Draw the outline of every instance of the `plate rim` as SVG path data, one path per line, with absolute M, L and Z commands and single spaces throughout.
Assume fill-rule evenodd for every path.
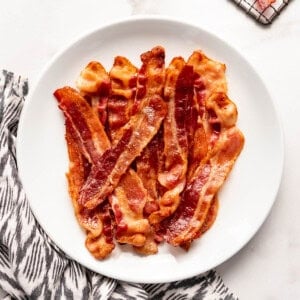
M 278 157 L 277 163 L 280 171 L 277 176 L 276 189 L 274 187 L 269 207 L 265 211 L 264 217 L 260 221 L 256 223 L 256 227 L 251 232 L 251 234 L 244 238 L 244 239 L 231 255 L 224 257 L 218 261 L 207 270 L 201 272 L 197 271 L 191 272 L 191 276 L 174 276 L 168 280 L 145 280 L 137 281 L 132 278 L 126 278 L 108 274 L 103 274 L 81 262 L 74 258 L 66 252 L 52 239 L 52 235 L 42 226 L 43 230 L 55 245 L 70 257 L 70 258 L 86 268 L 94 271 L 99 274 L 119 280 L 126 280 L 127 282 L 144 283 L 156 283 L 171 282 L 186 279 L 203 273 L 218 266 L 231 258 L 243 249 L 255 236 L 269 215 L 278 195 L 282 180 L 285 159 L 284 134 L 282 123 L 278 108 L 264 80 L 253 65 L 242 53 L 237 47 L 231 44 L 217 34 L 198 24 L 178 18 L 161 15 L 138 15 L 117 19 L 110 22 L 106 22 L 101 25 L 86 31 L 74 38 L 65 45 L 46 63 L 39 73 L 35 82 L 30 89 L 25 101 L 20 115 L 17 133 L 16 146 L 16 156 L 18 167 L 18 172 L 21 183 L 23 177 L 21 167 L 19 170 L 20 154 L 21 133 L 23 129 L 23 123 L 30 103 L 37 88 L 50 67 L 66 52 L 86 38 L 103 30 L 124 24 L 142 21 L 163 22 L 171 22 L 181 26 L 193 27 L 197 30 L 209 35 L 225 44 L 228 48 L 241 58 L 248 66 L 262 84 L 269 98 L 269 103 L 272 107 L 274 112 L 274 117 L 277 123 L 279 131 L 278 136 L 278 140 L 280 157 Z M 28 203 L 33 214 L 38 223 L 40 223 L 39 218 L 34 210 L 28 197 Z M 26 195 L 26 187 L 22 185 Z

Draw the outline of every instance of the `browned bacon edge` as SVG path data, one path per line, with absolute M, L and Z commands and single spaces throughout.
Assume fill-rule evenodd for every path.
M 203 161 L 197 169 L 193 177 L 184 190 L 180 204 L 176 211 L 172 216 L 161 223 L 161 228 L 167 241 L 174 246 L 183 245 L 190 242 L 197 237 L 205 220 L 213 199 L 215 195 L 221 187 L 227 177 L 243 147 L 244 142 L 244 138 L 242 134 L 236 127 L 232 127 L 221 134 L 214 151 L 206 161 Z
M 142 181 L 144 186 L 148 192 L 148 197 L 144 209 L 144 214 L 146 218 L 154 211 L 158 209 L 158 205 L 157 200 L 161 192 L 161 187 L 157 179 L 159 173 L 163 164 L 162 160 L 163 146 L 162 131 L 160 127 L 158 132 L 150 142 L 144 149 L 140 156 L 135 161 L 137 172 Z M 151 97 L 155 95 L 163 96 L 163 92 L 165 77 L 165 51 L 163 47 L 157 46 L 141 55 L 142 65 L 138 73 L 137 87 L 137 91 L 133 107 L 132 108 L 132 114 L 136 111 L 140 110 L 141 102 L 144 97 Z M 141 247 L 135 247 L 136 251 L 143 254 L 152 254 L 157 252 L 157 244 L 155 240 L 155 233 L 152 227 L 151 230 L 146 237 L 145 245 Z
M 180 194 L 184 188 L 186 180 L 186 175 L 188 163 L 188 140 L 187 131 L 188 107 L 192 101 L 193 93 L 193 68 L 187 65 L 182 57 L 178 57 L 173 59 L 166 72 L 165 97 L 168 104 L 168 113 L 163 123 L 164 129 L 164 171 L 158 175 L 158 182 L 168 190 L 164 193 L 159 201 L 159 210 L 151 214 L 149 219 L 152 224 L 156 224 L 173 213 L 179 205 L 180 199 Z
M 187 64 L 192 66 L 194 69 L 194 88 L 193 109 L 198 112 L 198 117 L 196 123 L 194 117 L 191 119 L 193 120 L 189 127 L 189 131 L 190 155 L 189 159 L 191 163 L 195 162 L 196 164 L 206 156 L 207 152 L 211 150 L 213 146 L 213 138 L 216 142 L 220 129 L 220 123 L 216 122 L 212 127 L 212 123 L 207 119 L 211 119 L 210 113 L 214 113 L 213 108 L 209 110 L 208 101 L 213 95 L 219 95 L 221 94 L 226 95 L 227 91 L 227 84 L 225 75 L 226 65 L 207 57 L 202 51 L 198 50 L 193 52 L 189 58 Z M 191 174 L 196 167 L 190 164 L 189 168 Z
M 219 202 L 218 197 L 219 196 L 215 195 L 209 208 L 207 215 L 203 224 L 199 232 L 195 238 L 198 238 L 210 229 L 215 221 L 217 216 L 219 206 Z
M 66 137 L 68 148 L 70 164 L 69 172 L 67 175 L 69 186 L 69 192 L 72 200 L 76 215 L 80 225 L 87 231 L 86 245 L 87 249 L 91 252 L 93 256 L 99 259 L 105 258 L 114 248 L 114 244 L 111 238 L 113 233 L 112 225 L 109 221 L 107 215 L 107 204 L 90 211 L 85 208 L 78 202 L 79 192 L 83 185 L 90 171 L 90 165 L 83 156 L 84 154 L 92 163 L 96 161 L 107 146 L 109 146 L 109 142 L 105 134 L 106 139 L 102 139 L 103 128 L 96 115 L 86 101 L 77 91 L 66 86 L 65 88 L 59 89 L 54 93 L 66 116 Z M 82 163 L 83 170 L 77 172 L 78 163 Z M 76 191 L 74 195 L 74 187 Z
M 228 97 L 225 93 L 218 92 L 211 95 L 206 101 L 206 117 L 205 122 L 208 151 L 212 151 L 220 136 L 221 131 L 227 128 L 234 126 L 237 120 L 237 115 L 238 115 L 236 106 Z
M 163 91 L 165 76 L 164 72 L 165 58 L 165 51 L 163 47 L 157 46 L 141 55 L 142 65 L 138 73 L 137 82 L 137 89 L 136 94 L 132 108 L 131 114 L 133 115 L 137 113 L 141 108 L 142 103 L 144 99 L 151 96 L 156 95 L 163 96 Z
M 112 239 L 112 223 L 110 205 L 105 199 L 115 188 L 126 203 L 123 210 L 116 206 L 114 212 L 120 220 L 116 235 L 126 242 L 132 240 L 139 252 L 148 254 L 155 253 L 158 249 L 152 249 L 155 232 L 149 229 L 149 224 L 139 222 L 144 221 L 141 210 L 145 216 L 157 209 L 154 203 L 145 203 L 145 198 L 142 194 L 152 189 L 153 194 L 160 195 L 163 189 L 171 188 L 167 185 L 158 191 L 157 183 L 154 190 L 153 182 L 147 187 L 144 182 L 147 176 L 141 177 L 147 190 L 142 186 L 141 181 L 136 185 L 140 198 L 138 202 L 136 195 L 128 193 L 128 187 L 131 179 L 136 176 L 137 182 L 141 178 L 131 169 L 124 175 L 128 167 L 126 163 L 129 157 L 129 165 L 139 154 L 135 155 L 130 151 L 124 157 L 122 152 L 130 142 L 133 149 L 138 138 L 134 139 L 135 134 L 138 127 L 132 119 L 137 117 L 150 101 L 153 95 L 158 95 L 162 93 L 164 78 L 164 51 L 162 47 L 157 47 L 142 55 L 143 65 L 138 75 L 136 93 L 132 82 L 137 78 L 131 77 L 131 85 L 128 85 L 128 93 L 135 94 L 134 102 L 120 107 L 125 113 L 120 120 L 116 120 L 116 130 L 127 122 L 131 114 L 136 114 L 126 126 L 119 130 L 119 143 L 109 150 L 110 144 L 103 127 L 98 134 L 94 131 L 96 110 L 101 121 L 106 123 L 106 113 L 108 94 L 103 86 L 102 100 L 95 101 L 95 93 L 91 91 L 84 93 L 93 106 L 94 113 L 83 103 L 84 99 L 71 88 L 67 87 L 57 90 L 55 94 L 69 124 L 80 158 L 77 159 L 82 168 L 76 173 L 67 175 L 69 182 L 69 191 L 73 201 L 76 193 L 83 190 L 86 184 L 76 187 L 75 182 L 80 183 L 79 177 L 89 174 L 88 179 L 97 181 L 104 186 L 104 196 L 98 197 L 94 195 L 97 203 L 76 201 L 74 208 L 78 212 L 79 223 L 87 228 L 87 247 L 95 257 L 103 258 L 110 250 L 105 248 L 106 243 L 111 247 Z M 188 212 L 181 209 L 181 203 L 175 213 L 160 224 L 160 233 L 164 234 L 168 242 L 176 246 L 179 245 L 187 249 L 192 241 L 206 231 L 214 221 L 217 211 L 216 193 L 222 184 L 222 173 L 225 180 L 239 154 L 230 162 L 223 160 L 227 167 L 222 168 L 222 164 L 214 165 L 216 160 L 222 160 L 222 155 L 218 156 L 218 151 L 222 152 L 221 142 L 224 137 L 232 131 L 236 130 L 240 136 L 241 151 L 244 140 L 242 135 L 234 125 L 236 121 L 236 108 L 224 94 L 215 92 L 226 92 L 227 86 L 222 76 L 226 66 L 208 59 L 201 51 L 197 51 L 190 57 L 187 68 L 193 69 L 194 63 L 199 60 L 193 77 L 194 87 L 194 97 L 188 97 L 185 109 L 187 117 L 184 123 L 184 127 L 189 147 L 189 163 L 193 163 L 186 188 L 183 193 L 182 200 L 189 207 Z M 95 69 L 82 75 L 87 82 L 91 79 L 89 88 L 93 89 L 97 86 L 99 94 L 99 82 L 105 82 L 106 70 Z M 155 146 L 155 138 L 148 144 L 159 128 L 154 126 L 155 132 L 145 145 L 140 149 L 139 153 L 144 149 L 142 156 L 149 159 L 149 151 L 152 141 Z M 108 167 L 108 174 L 112 175 L 105 183 L 104 177 L 96 176 L 102 168 L 94 170 L 96 166 Z M 198 150 L 199 143 L 194 143 L 197 137 L 208 142 Z M 153 177 L 159 173 L 152 165 L 149 170 L 154 172 L 149 178 Z M 130 216 L 132 212 L 137 213 L 128 223 L 122 222 Z M 194 197 L 198 187 L 199 194 L 198 200 Z M 156 163 L 162 159 L 157 151 L 157 158 Z M 73 151 L 72 145 L 68 147 L 69 153 Z M 171 224 L 169 230 L 165 227 L 168 222 Z M 216 181 L 213 171 L 219 176 Z M 118 115 L 118 105 L 114 113 Z M 91 173 L 89 168 L 92 163 L 93 167 Z M 179 194 L 178 187 L 173 190 Z M 179 133 L 178 140 L 183 137 Z M 145 128 L 140 126 L 141 132 Z M 70 171 L 72 162 L 70 157 Z M 139 228 L 142 229 L 139 237 Z M 120 163 L 125 161 L 125 166 Z M 106 139 L 103 140 L 103 132 Z M 110 197 L 116 196 L 116 192 Z M 176 120 L 182 121 L 181 117 Z M 127 205 L 128 210 L 124 209 Z
M 158 202 L 157 204 L 156 199 L 159 199 L 162 189 L 159 185 L 157 178 L 159 173 L 162 169 L 163 163 L 163 132 L 161 127 L 158 132 L 150 142 L 144 150 L 141 156 L 136 160 L 136 164 L 137 172 L 149 194 L 151 201 L 146 203 L 145 210 L 145 215 L 148 216 L 154 211 L 159 209 Z
M 86 242 L 86 246 L 93 256 L 99 259 L 105 258 L 115 247 L 112 239 L 113 231 L 110 221 L 107 217 L 107 206 L 104 206 L 104 210 L 97 207 L 97 210 L 89 211 L 78 203 L 79 192 L 90 171 L 90 165 L 84 157 L 77 141 L 76 133 L 69 119 L 66 119 L 66 140 L 68 149 L 69 161 L 69 170 L 66 175 L 68 180 L 69 192 L 73 205 L 76 217 L 80 225 L 87 233 Z
M 121 243 L 126 243 L 141 247 L 146 243 L 146 236 L 150 230 L 150 226 L 148 221 L 143 214 L 143 210 L 147 197 L 147 192 L 136 172 L 130 169 L 127 173 L 124 174 L 110 198 L 110 202 L 115 216 L 117 227 L 115 236 L 117 241 Z
M 160 97 L 156 96 L 154 97 L 145 99 L 141 111 L 131 118 L 124 128 L 123 134 L 117 145 L 106 151 L 99 160 L 97 164 L 93 166 L 90 174 L 80 193 L 79 202 L 87 208 L 92 209 L 102 202 L 103 202 L 106 197 L 109 196 L 117 185 L 122 176 L 136 157 L 141 154 L 142 151 L 157 132 L 164 117 L 165 117 L 167 110 L 166 105 Z
M 137 87 L 137 91 L 133 108 L 132 113 L 139 110 L 142 98 L 144 97 L 156 95 L 163 96 L 163 90 L 165 78 L 165 50 L 161 47 L 156 47 L 141 55 L 142 65 L 138 73 Z M 137 172 L 152 199 L 151 203 L 146 203 L 146 214 L 150 215 L 150 210 L 157 209 L 157 205 L 153 199 L 158 199 L 158 183 L 157 179 L 158 173 L 162 164 L 162 145 L 163 134 L 161 128 L 158 133 L 147 146 L 143 151 L 140 157 L 137 158 L 136 162 Z
M 208 210 L 205 220 L 203 223 L 203 224 L 198 232 L 194 237 L 193 239 L 196 239 L 200 237 L 210 229 L 214 223 L 216 219 L 218 211 L 219 205 L 219 203 L 217 195 L 215 195 Z M 192 240 L 191 240 L 181 244 L 180 246 L 187 251 L 190 247 L 192 242 Z
M 81 72 L 76 82 L 77 87 L 81 93 L 87 100 L 90 104 L 95 113 L 98 115 L 101 122 L 104 126 L 106 124 L 107 116 L 106 110 L 108 99 L 110 95 L 110 87 L 111 85 L 109 76 L 102 64 L 96 61 L 91 61 Z
M 204 126 L 205 114 L 205 100 L 203 96 L 203 91 L 206 89 L 201 79 L 198 74 L 194 71 L 193 78 L 193 84 L 194 90 L 193 97 L 190 104 L 188 108 L 187 128 L 189 150 L 188 157 L 188 173 L 187 175 L 188 179 L 192 175 L 202 159 L 206 157 L 208 150 L 206 134 Z
M 82 151 L 90 163 L 96 163 L 99 158 L 99 154 L 110 148 L 110 143 L 104 129 L 97 116 L 92 110 L 90 106 L 82 96 L 74 89 L 70 87 L 66 87 L 55 90 L 54 95 L 58 99 L 59 107 L 63 112 L 66 118 L 69 120 L 77 134 L 77 142 L 80 143 Z
M 130 168 L 122 177 L 118 185 L 114 190 L 111 196 L 109 197 L 112 209 L 114 213 L 116 225 L 116 232 L 115 237 L 118 242 L 129 244 L 140 247 L 144 246 L 146 240 L 146 236 L 150 229 L 148 219 L 144 217 L 143 210 L 148 198 L 148 194 L 143 185 L 139 177 L 134 170 Z M 126 57 L 116 56 L 110 75 L 112 84 L 111 89 L 111 96 L 108 102 L 108 131 L 110 134 L 112 144 L 116 144 L 123 132 L 122 127 L 130 120 L 133 102 L 136 94 L 137 69 Z
M 191 116 L 187 125 L 189 145 L 189 152 L 188 181 L 190 181 L 199 164 L 208 154 L 213 148 L 220 135 L 221 129 L 221 125 L 224 127 L 222 123 L 222 118 L 210 118 L 215 114 L 214 107 L 209 108 L 210 104 L 221 102 L 217 99 L 227 98 L 222 95 L 226 95 L 227 89 L 227 84 L 225 74 L 226 66 L 223 64 L 207 57 L 203 52 L 198 50 L 193 52 L 189 58 L 187 63 L 193 67 L 194 71 L 194 95 L 189 115 Z M 228 107 L 230 112 L 230 106 L 235 108 L 234 104 L 227 100 Z M 207 227 L 204 222 L 203 228 Z M 235 114 L 236 116 L 236 109 L 234 109 Z M 187 248 L 187 244 L 183 247 Z M 211 208 L 213 210 L 213 204 Z
M 193 66 L 194 69 L 197 89 L 197 96 L 200 107 L 202 107 L 208 97 L 217 92 L 227 93 L 227 85 L 225 73 L 226 68 L 225 64 L 219 62 L 207 57 L 202 51 L 198 50 L 192 53 L 192 54 L 188 59 L 187 64 Z M 200 110 L 200 115 L 202 118 L 202 114 Z
M 222 170 L 218 172 L 218 165 L 213 165 L 214 160 L 213 157 L 219 153 L 223 153 L 224 149 L 229 148 L 229 142 L 227 142 L 226 135 L 235 130 L 237 133 L 232 135 L 233 137 L 233 143 L 235 135 L 240 138 L 240 149 L 237 145 L 237 155 L 230 161 L 226 163 L 232 163 L 226 172 L 229 173 L 234 163 L 242 148 L 245 139 L 235 126 L 237 118 L 237 110 L 235 104 L 223 93 L 218 92 L 213 94 L 205 101 L 205 110 L 203 119 L 208 149 L 206 157 L 199 164 L 197 168 L 190 178 L 182 196 L 182 202 L 188 207 L 189 203 L 193 203 L 189 210 L 191 216 L 194 213 L 198 221 L 197 226 L 191 220 L 190 228 L 197 228 L 194 230 L 195 234 L 190 240 L 186 239 L 181 244 L 179 241 L 177 245 L 184 245 L 196 238 L 206 217 L 212 201 L 201 201 L 202 186 L 208 186 L 208 190 L 216 193 L 223 183 L 227 176 L 225 171 L 222 176 Z M 174 216 L 174 218 L 180 219 L 180 209 Z M 170 238 L 166 238 L 169 239 L 171 244 L 176 244 Z M 214 194 L 210 193 L 210 200 L 213 198 Z M 197 210 L 197 207 L 201 207 L 202 208 Z M 181 226 L 184 222 L 180 221 Z M 181 213 L 186 214 L 183 210 Z M 215 173 L 211 171 L 215 169 Z M 215 182 L 216 178 L 219 182 Z M 199 195 L 198 199 L 195 195 Z M 169 228 L 169 232 L 173 231 Z
M 121 56 L 117 56 L 114 61 L 113 66 L 109 73 L 111 80 L 111 94 L 110 98 L 108 102 L 108 120 L 109 126 L 108 130 L 113 144 L 115 144 L 120 138 L 122 134 L 121 128 L 128 122 L 131 116 L 132 105 L 136 95 L 137 75 L 137 68 L 126 58 Z

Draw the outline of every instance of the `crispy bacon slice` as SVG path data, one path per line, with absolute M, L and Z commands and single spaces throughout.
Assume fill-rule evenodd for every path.
M 77 134 L 72 125 L 69 119 L 66 119 L 66 137 L 69 159 L 69 170 L 66 175 L 68 180 L 69 192 L 74 209 L 75 214 L 79 224 L 87 232 L 86 242 L 86 246 L 95 258 L 102 259 L 104 258 L 112 252 L 115 246 L 112 239 L 113 233 L 112 225 L 110 219 L 107 214 L 108 212 L 108 205 L 103 206 L 91 211 L 88 210 L 78 203 L 79 192 L 85 181 L 90 171 L 90 165 L 82 154 L 82 150 L 77 142 Z
M 102 202 L 103 202 L 106 197 L 110 195 L 119 182 L 122 176 L 136 157 L 140 155 L 142 151 L 157 132 L 164 117 L 165 117 L 167 110 L 166 105 L 160 97 L 154 96 L 155 97 L 143 99 L 143 106 L 140 112 L 133 116 L 123 129 L 123 133 L 122 137 L 116 145 L 105 152 L 99 160 L 96 165 L 93 166 L 90 174 L 80 193 L 79 202 L 87 208 L 92 209 Z
M 235 104 L 223 93 L 213 93 L 207 100 L 205 104 L 204 118 L 205 128 L 207 128 L 206 136 L 209 145 L 206 157 L 200 161 L 197 168 L 190 178 L 185 189 L 179 206 L 175 213 L 165 223 L 164 221 L 159 225 L 162 229 L 168 242 L 174 245 L 180 245 L 187 249 L 192 240 L 200 236 L 205 224 L 206 219 L 215 195 L 224 182 L 243 146 L 244 142 L 243 136 L 235 125 L 237 118 L 237 112 Z M 174 229 L 181 224 L 181 228 Z
M 212 93 L 219 92 L 227 93 L 227 83 L 225 75 L 226 65 L 207 57 L 202 51 L 198 50 L 192 53 L 187 62 L 187 64 L 193 66 L 195 74 L 196 86 L 196 95 L 198 99 L 198 103 L 203 105 L 203 100 L 205 103 L 205 98 L 208 98 Z
M 149 216 L 152 212 L 158 210 L 159 207 L 155 199 L 158 199 L 160 196 L 160 191 L 163 188 L 159 186 L 158 178 L 158 174 L 162 171 L 163 163 L 163 131 L 161 127 L 160 129 L 154 138 L 150 142 L 144 150 L 142 154 L 136 161 L 137 174 L 138 174 L 142 181 L 144 186 L 147 190 L 152 202 L 146 203 L 145 210 L 145 215 Z
M 215 92 L 210 95 L 206 100 L 205 107 L 206 111 L 204 121 L 204 126 L 206 130 L 207 148 L 210 153 L 216 151 L 217 143 L 223 132 L 229 129 L 234 127 L 236 123 L 238 114 L 236 106 L 234 102 L 232 102 L 224 92 Z M 198 234 L 199 236 L 209 228 L 213 222 L 215 218 L 210 218 L 209 216 L 211 211 L 215 211 L 214 206 L 217 200 L 213 200 L 213 201 L 206 217 L 206 221 L 204 222 L 203 226 Z
M 230 127 L 234 126 L 237 120 L 237 114 L 238 116 L 237 109 L 235 103 L 230 100 L 226 94 L 222 93 L 214 93 L 207 99 L 205 107 L 206 107 L 206 115 L 205 124 L 207 143 L 208 147 L 208 151 L 212 151 L 213 148 L 220 136 L 222 130 L 225 130 Z
M 92 211 L 84 209 L 88 217 L 84 221 L 85 228 L 90 228 L 87 231 L 87 236 L 85 245 L 89 251 L 95 258 L 99 259 L 103 259 L 107 257 L 111 253 L 115 247 L 113 240 L 113 234 L 114 234 L 112 218 L 110 210 L 111 208 L 109 203 L 106 200 L 103 204 L 96 208 Z M 102 227 L 99 225 L 102 224 Z
M 113 66 L 109 74 L 111 79 L 111 96 L 108 102 L 108 114 L 109 130 L 111 138 L 113 144 L 117 142 L 120 138 L 122 134 L 121 128 L 128 122 L 131 116 L 131 112 L 134 99 L 136 94 L 137 74 L 137 68 L 126 58 L 121 56 L 117 56 L 114 61 Z
M 117 228 L 115 236 L 118 242 L 131 244 L 139 247 L 144 245 L 146 241 L 146 236 L 150 230 L 150 226 L 148 220 L 144 218 L 143 211 L 147 196 L 147 192 L 136 172 L 130 169 L 122 178 L 110 198 L 111 205 L 115 216 Z
M 138 88 L 137 92 L 131 113 L 133 115 L 130 120 L 122 130 L 122 136 L 116 146 L 106 153 L 97 165 L 97 168 L 93 168 L 91 174 L 83 188 L 81 193 L 80 200 L 86 207 L 91 208 L 101 202 L 105 197 L 111 193 L 118 183 L 121 177 L 126 171 L 128 167 L 135 158 L 140 155 L 143 150 L 157 132 L 166 113 L 166 106 L 162 99 L 158 96 L 163 87 L 164 77 L 162 73 L 164 64 L 165 53 L 163 47 L 157 47 L 141 55 L 143 64 L 138 75 Z M 146 82 L 141 90 L 139 86 L 140 82 Z M 98 185 L 101 181 L 101 187 Z
M 161 222 L 161 227 L 164 232 L 166 240 L 171 244 L 175 246 L 182 245 L 184 246 L 198 236 L 200 230 L 204 223 L 214 197 L 226 179 L 243 147 L 244 142 L 244 138 L 242 134 L 235 126 L 222 133 L 213 152 L 207 160 L 202 162 L 197 169 L 192 179 L 187 185 L 182 196 L 179 206 L 173 215 Z
M 93 111 L 85 99 L 74 89 L 70 87 L 65 87 L 55 90 L 54 95 L 57 99 L 59 104 L 59 108 L 63 111 L 65 116 L 70 122 L 77 134 L 77 142 L 81 145 L 81 149 L 90 163 L 95 163 L 99 160 L 99 156 L 106 150 L 110 148 L 110 143 L 102 125 L 97 116 Z
M 98 114 L 100 120 L 103 125 L 105 125 L 107 118 L 107 114 L 106 109 L 108 101 L 110 94 L 111 85 L 110 78 L 104 67 L 99 62 L 95 61 L 91 61 L 81 72 L 76 82 L 77 87 L 82 95 L 86 98 L 91 105 L 96 114 Z
M 158 180 L 157 181 L 158 174 L 161 169 L 163 163 L 162 160 L 162 142 L 163 144 L 162 136 L 162 132 L 161 127 L 159 131 L 144 150 L 142 154 L 136 161 L 137 173 L 143 184 L 143 185 L 147 192 L 148 196 L 143 211 L 143 215 L 148 219 L 149 215 L 155 211 L 159 210 L 159 206 L 157 200 L 160 194 L 160 188 Z M 146 239 L 144 245 L 140 247 L 134 247 L 135 251 L 141 254 L 147 255 L 154 254 L 158 252 L 157 242 L 155 238 L 156 234 L 154 228 L 151 227 L 149 231 L 146 235 Z
M 137 90 L 133 111 L 136 111 L 140 109 L 139 107 L 142 97 L 147 97 L 155 95 L 163 96 L 165 77 L 165 50 L 161 47 L 156 47 L 142 54 L 141 59 L 143 64 L 138 73 Z M 151 203 L 146 203 L 146 214 L 149 215 L 153 210 L 158 208 L 158 205 L 152 200 L 158 199 L 159 191 L 159 185 L 157 179 L 159 171 L 160 172 L 162 164 L 163 133 L 160 129 L 157 135 L 156 135 L 144 150 L 141 155 L 136 161 L 137 172 L 152 199 Z
M 103 93 L 103 90 L 107 90 L 108 87 L 110 87 L 110 79 L 105 69 L 102 65 L 102 64 L 96 61 L 91 61 L 81 72 L 76 82 L 76 86 L 82 93 L 90 95 L 98 95 Z
M 132 109 L 132 115 L 139 111 L 142 104 L 142 100 L 146 98 L 155 95 L 163 96 L 163 92 L 165 76 L 164 70 L 165 62 L 165 51 L 163 47 L 157 46 L 141 55 L 142 65 L 138 73 L 137 84 L 137 90 L 136 95 Z
M 190 109 L 189 115 L 190 115 L 189 121 L 187 126 L 189 145 L 189 177 L 192 176 L 200 161 L 205 158 L 209 150 L 209 144 L 206 136 L 210 130 L 207 120 L 208 116 L 207 115 L 206 103 L 208 98 L 214 93 L 218 92 L 227 94 L 227 84 L 225 74 L 226 66 L 223 64 L 207 57 L 202 51 L 198 50 L 192 53 L 187 62 L 187 64 L 193 67 L 194 71 L 194 95 Z M 217 124 L 214 129 L 217 129 Z
M 148 200 L 148 193 L 138 175 L 133 169 L 129 169 L 123 176 L 113 193 L 109 198 L 115 218 L 117 228 L 115 237 L 118 242 L 122 243 L 131 244 L 139 247 L 143 247 L 146 241 L 146 237 L 151 229 L 147 218 L 145 218 L 143 212 L 145 204 Z M 116 56 L 114 64 L 110 72 L 112 87 L 111 96 L 108 103 L 108 120 L 109 125 L 108 129 L 110 133 L 112 144 L 116 144 L 123 132 L 122 128 L 130 119 L 132 111 L 132 107 L 136 92 L 137 76 L 137 69 L 126 57 Z
M 77 142 L 76 133 L 69 119 L 66 119 L 65 126 L 66 130 L 65 137 L 67 145 L 69 160 L 69 171 L 66 175 L 68 180 L 69 186 L 69 193 L 73 202 L 74 207 L 76 212 L 78 211 L 78 205 L 77 201 L 79 194 L 81 188 L 84 183 L 84 181 L 88 175 L 89 171 L 89 165 L 82 153 L 81 149 Z
M 168 113 L 163 123 L 164 129 L 164 172 L 160 173 L 158 177 L 159 183 L 167 189 L 159 201 L 159 210 L 151 214 L 149 219 L 152 224 L 159 223 L 163 218 L 167 217 L 175 211 L 180 201 L 180 194 L 184 188 L 186 181 L 186 175 L 188 163 L 188 146 L 187 125 L 186 127 L 188 106 L 191 102 L 193 97 L 193 68 L 187 65 L 182 57 L 178 57 L 173 59 L 166 71 L 165 98 L 168 104 Z

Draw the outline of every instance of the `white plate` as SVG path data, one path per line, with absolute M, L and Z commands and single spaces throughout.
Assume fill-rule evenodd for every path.
M 197 27 L 174 20 L 151 17 L 130 19 L 98 29 L 79 39 L 56 56 L 42 74 L 37 84 L 27 100 L 22 114 L 18 132 L 17 157 L 21 179 L 25 188 L 32 210 L 38 221 L 53 241 L 71 257 L 85 266 L 101 274 L 121 280 L 148 283 L 166 282 L 187 278 L 211 269 L 229 258 L 245 245 L 263 223 L 275 199 L 280 182 L 283 163 L 283 144 L 282 133 L 271 98 L 260 78 L 247 61 L 233 48 L 215 36 Z M 116 55 L 123 55 L 131 59 L 133 63 L 140 65 L 139 54 L 157 45 L 163 45 L 166 50 L 166 63 L 171 57 L 181 55 L 187 58 L 193 50 L 201 48 L 209 56 L 226 63 L 229 88 L 229 96 L 236 102 L 239 112 L 238 125 L 245 135 L 246 141 L 244 149 L 219 196 L 220 207 L 217 219 L 213 227 L 200 239 L 196 241 L 188 252 L 173 247 L 161 246 L 157 255 L 143 257 L 136 254 L 128 248 L 117 247 L 109 258 L 103 261 L 96 261 L 84 247 L 85 234 L 78 226 L 68 194 L 65 173 L 68 168 L 67 150 L 64 138 L 64 119 L 52 94 L 54 90 L 65 85 L 72 85 L 80 71 L 90 60 L 100 60 L 109 70 Z

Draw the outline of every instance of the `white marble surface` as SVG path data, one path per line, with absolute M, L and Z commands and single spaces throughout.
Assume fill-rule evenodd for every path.
M 28 77 L 32 86 L 43 67 L 59 49 L 83 33 L 102 24 L 135 14 L 156 14 L 172 16 L 184 20 L 188 20 L 220 36 L 240 50 L 254 66 L 264 80 L 279 110 L 285 135 L 285 146 L 286 156 L 283 177 L 278 196 L 269 217 L 255 236 L 239 253 L 218 268 L 226 284 L 242 299 L 300 299 L 300 222 L 299 218 L 300 206 L 299 196 L 300 174 L 299 156 L 300 150 L 300 128 L 299 124 L 300 100 L 300 1 L 292 0 L 288 7 L 270 27 L 263 27 L 247 16 L 229 0 L 187 0 L 183 1 L 165 0 L 118 0 L 112 1 L 92 0 L 88 1 L 56 0 L 49 1 L 31 0 L 1 1 L 0 16 L 0 68 L 5 68 Z

